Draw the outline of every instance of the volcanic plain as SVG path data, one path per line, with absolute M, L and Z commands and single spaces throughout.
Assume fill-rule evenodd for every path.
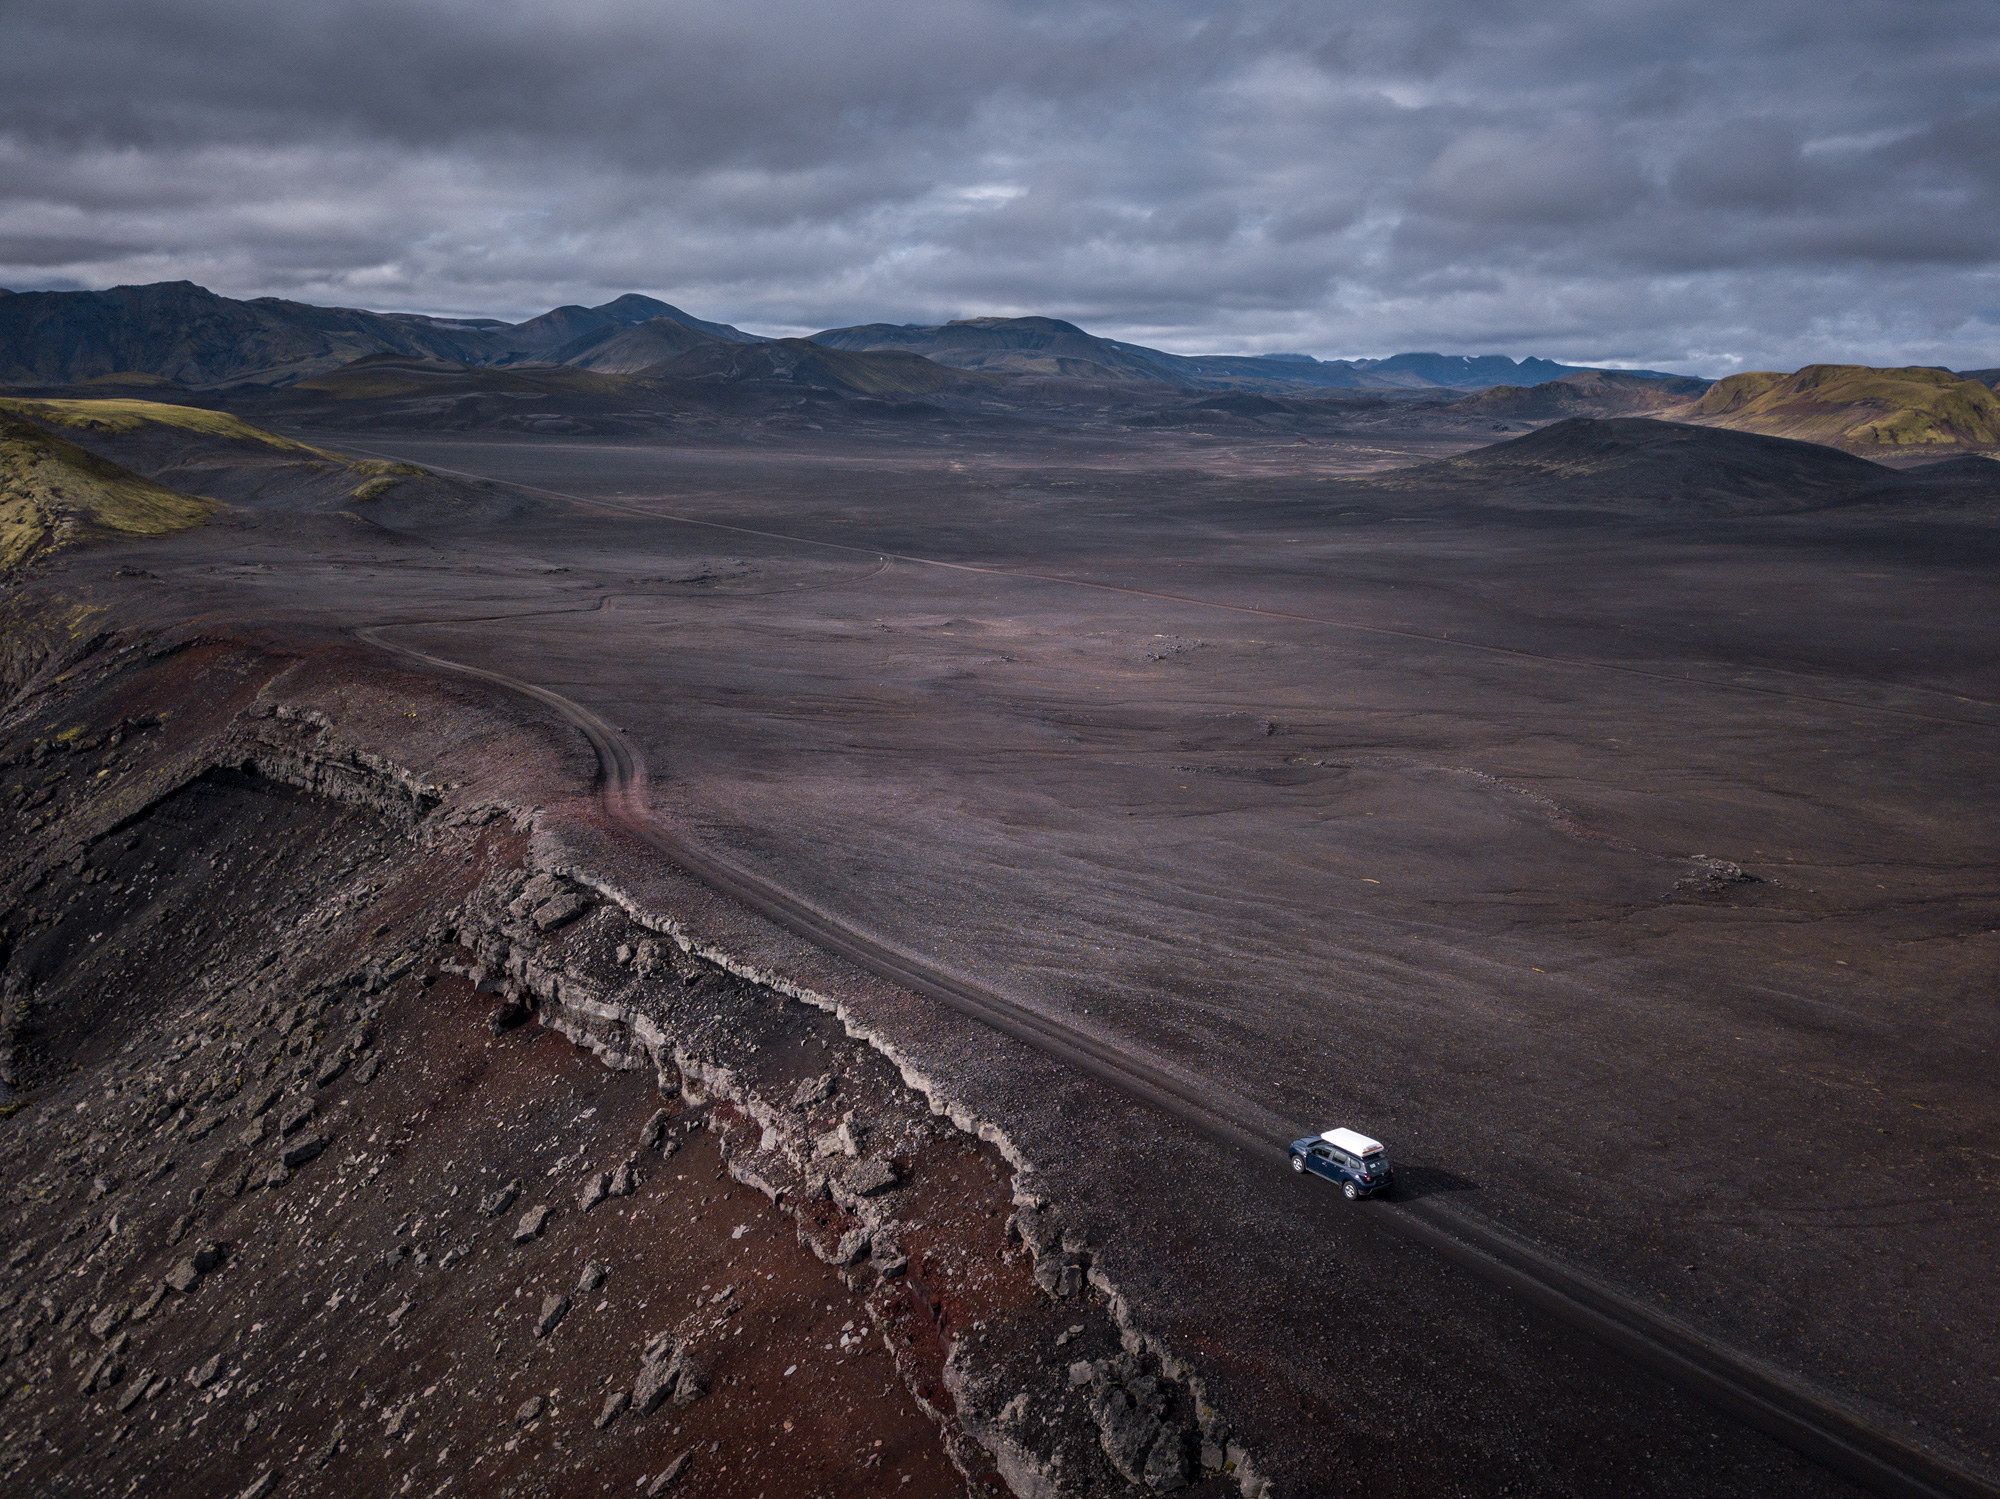
M 757 1099 L 810 1094 L 822 1051 L 878 1095 L 898 1206 L 811 1173 L 809 1144 L 769 1200 L 876 1236 L 810 1276 L 761 1258 L 763 1325 L 891 1328 L 877 1434 L 816 1438 L 812 1471 L 829 1492 L 897 1491 L 858 1467 L 880 1435 L 924 1493 L 955 1482 L 1061 1494 L 1206 1484 L 1272 1494 L 1828 1495 L 1880 1486 L 1437 1245 L 1454 1231 L 1620 1300 L 1981 1490 L 2000 1472 L 2000 1132 L 1995 1105 L 2000 529 L 1986 470 L 1894 473 L 1827 447 L 1639 420 L 1567 422 L 1494 447 L 1462 417 L 1353 408 L 1302 434 L 1228 412 L 1156 422 L 787 419 L 696 431 L 445 431 L 294 396 L 260 396 L 240 414 L 320 453 L 425 471 L 423 501 L 301 505 L 254 485 L 197 529 L 63 551 L 18 582 L 7 730 L 16 791 L 8 940 L 22 1012 L 9 1131 L 90 1114 L 149 983 L 136 958 L 103 982 L 133 995 L 63 1027 L 78 936 L 28 880 L 81 881 L 91 793 L 42 795 L 64 729 L 203 718 L 208 742 L 306 721 L 434 800 L 389 821 L 462 874 L 411 876 L 407 975 L 323 1000 L 342 1037 L 372 1026 L 468 1095 L 423 1161 L 461 1163 L 468 1203 L 542 1151 L 571 1175 L 616 1165 L 567 1102 L 599 1105 L 621 1148 L 649 1111 L 509 1036 L 555 1029 L 652 1081 L 662 1044 L 624 1033 L 641 1010 L 679 1056 L 665 1107 L 734 1141 L 735 1168 L 700 1146 L 563 1250 L 682 1308 L 728 1279 L 731 1244 L 665 1226 L 713 1209 L 707 1178 L 792 1148 Z M 498 1474 L 562 1411 L 607 1448 L 640 1418 L 603 1410 L 666 1344 L 552 1355 L 549 1377 L 514 1371 L 538 1344 L 501 1314 L 462 1336 L 489 1413 L 450 1426 Z M 118 1391 L 90 1364 L 25 1378 L 0 1415 L 24 1476 L 130 1441 Z M 681 956 L 662 993 L 726 991 L 793 1037 L 706 1070 L 675 1037 L 688 1000 L 617 1000 L 644 931 Z M 816 1395 L 745 1352 L 645 1457 L 592 1458 L 627 1493 L 700 1437 L 722 1463 L 730 1377 L 780 1397 L 737 1420 L 802 1422 Z M 1286 1170 L 1284 1141 L 1341 1123 L 1389 1142 L 1400 1180 L 1390 1201 L 1353 1203 Z M 252 1029 L 314 992 L 310 952 L 280 952 L 284 994 L 225 929 L 177 983 L 228 970 L 232 1025 Z M 368 1304 L 410 1303 L 409 1222 L 451 1211 L 435 1193 L 351 1211 L 383 1267 Z M 84 1260 L 37 1314 L 45 1353 L 126 1294 Z M 16 1193 L 7 1229 L 25 1278 L 71 1214 L 103 1214 L 84 1171 L 62 1213 Z M 542 1304 L 570 1264 L 516 1291 L 469 1230 L 466 1303 Z M 420 1397 L 333 1340 L 356 1382 L 349 1434 Z M 323 1492 L 342 1472 L 253 1443 L 243 1479 Z M 574 890 L 573 929 L 506 902 L 531 870 Z M 556 1089 L 545 1146 L 490 1143 L 501 1118 Z M 62 435 L 151 477 L 170 459 L 127 435 Z M 312 758 L 266 748 L 190 760 L 239 779 Z M 933 1354 L 893 1342 L 913 1265 Z M 235 692 L 167 670 L 191 650 L 227 655 Z M 370 1101 L 356 1090 L 341 1172 L 366 1173 Z M 89 843 L 118 848 L 159 797 L 138 791 Z M 959 1443 L 956 1471 L 911 1453 L 911 1419 Z M 948 995 L 983 994 L 1023 1023 L 994 1025 Z M 350 1471 L 386 1486 L 400 1465 L 371 1448 Z M 877 1387 L 873 1369 L 827 1387 L 848 1403 Z M 503 804 L 515 844 L 477 834 Z M 458 841 L 406 830 L 452 814 Z

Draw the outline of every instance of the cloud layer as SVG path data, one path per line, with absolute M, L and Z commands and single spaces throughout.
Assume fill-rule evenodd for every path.
M 1406 3 L 967 0 L 567 0 L 327 0 L 296 8 L 239 0 L 10 0 L 0 52 L 0 284 L 19 289 L 189 278 L 225 293 L 509 318 L 638 289 L 762 332 L 800 332 L 849 322 L 1041 311 L 1175 351 L 1502 352 L 1722 372 L 1822 360 L 2000 365 L 2000 13 L 1989 0 L 1763 0 L 1645 6 L 1624 0 L 1410 0 Z

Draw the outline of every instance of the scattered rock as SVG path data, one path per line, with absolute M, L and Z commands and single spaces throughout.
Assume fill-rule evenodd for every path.
M 557 1294 L 545 1297 L 535 1329 L 535 1337 L 546 1338 L 564 1319 L 571 1307 L 571 1299 L 566 1295 Z
M 1688 857 L 1687 861 L 1692 867 L 1692 872 L 1675 883 L 1675 890 L 1680 893 L 1699 896 L 1720 894 L 1737 885 L 1762 882 L 1756 876 L 1749 874 L 1734 862 L 1699 854 Z
M 631 1404 L 629 1391 L 619 1390 L 606 1397 L 594 1424 L 600 1430 L 610 1425 Z
M 1047 1294 L 1058 1299 L 1067 1299 L 1079 1295 L 1084 1283 L 1084 1268 L 1067 1254 L 1060 1258 L 1051 1254 L 1046 1254 L 1035 1263 L 1034 1280 Z
M 628 1159 L 617 1167 L 612 1174 L 607 1190 L 609 1196 L 620 1197 L 633 1195 L 636 1185 L 635 1162 Z
M 586 1264 L 579 1278 L 578 1288 L 581 1293 L 591 1293 L 596 1291 L 604 1284 L 607 1274 L 606 1266 L 592 1260 Z
M 324 1088 L 339 1077 L 348 1064 L 349 1055 L 344 1051 L 337 1051 L 322 1061 L 314 1076 L 315 1085 Z
M 187 1375 L 187 1381 L 197 1389 L 204 1388 L 219 1378 L 224 1358 L 218 1352 L 192 1368 Z
M 477 1210 L 485 1217 L 496 1217 L 505 1212 L 517 1199 L 522 1188 L 522 1181 L 517 1177 L 501 1188 L 482 1197 Z
M 537 1238 L 541 1233 L 551 1210 L 545 1205 L 537 1205 L 524 1213 L 518 1223 L 513 1235 L 513 1242 L 518 1245 Z
M 327 1140 L 316 1134 L 307 1134 L 293 1141 L 284 1151 L 281 1157 L 281 1164 L 288 1169 L 299 1167 L 318 1157 L 327 1148 Z
M 91 1335 L 101 1341 L 109 1338 L 112 1333 L 125 1319 L 125 1310 L 122 1306 L 114 1305 L 99 1312 L 89 1321 L 88 1328 Z
M 538 1394 L 528 1398 L 514 1412 L 514 1423 L 518 1426 L 524 1426 L 540 1417 L 545 1407 L 544 1398 Z
M 562 925 L 580 915 L 589 908 L 590 902 L 574 892 L 565 892 L 543 903 L 533 911 L 531 919 L 538 930 L 546 932 Z
M 317 1471 L 325 1468 L 341 1450 L 345 1431 L 345 1422 L 338 1422 L 326 1441 L 308 1457 L 309 1466 Z
M 509 914 L 519 919 L 527 918 L 536 908 L 563 892 L 563 886 L 553 874 L 539 872 L 524 883 L 519 894 L 509 903 L 507 909 Z
M 115 1352 L 106 1352 L 98 1357 L 91 1365 L 79 1386 L 82 1393 L 87 1395 L 110 1388 L 121 1380 L 126 1369 Z
M 1156 1493 L 1170 1492 L 1186 1486 L 1189 1478 L 1184 1435 L 1176 1422 L 1164 1421 L 1147 1457 L 1142 1476 L 1147 1488 Z
M 588 1212 L 605 1199 L 608 1194 L 610 1175 L 604 1172 L 595 1172 L 588 1177 L 579 1195 L 579 1205 L 582 1211 Z
M 870 1247 L 871 1233 L 863 1228 L 854 1228 L 842 1235 L 833 1253 L 832 1263 L 842 1266 L 852 1265 L 866 1254 Z
M 640 1133 L 639 1142 L 642 1149 L 655 1149 L 660 1143 L 670 1117 L 667 1109 L 658 1109 L 647 1121 Z
M 310 1120 L 316 1111 L 316 1104 L 312 1099 L 299 1099 L 280 1114 L 278 1124 L 280 1134 L 288 1137 Z
M 371 1083 L 381 1071 L 382 1059 L 378 1052 L 367 1057 L 354 1074 L 356 1083 L 364 1086 Z
M 677 1481 L 691 1460 L 692 1452 L 684 1452 L 674 1459 L 670 1465 L 645 1488 L 646 1499 L 656 1499 Z
M 242 1491 L 238 1499 L 266 1499 L 276 1487 L 278 1482 L 278 1472 L 274 1469 L 268 1469 Z
M 842 1179 L 848 1190 L 859 1196 L 871 1196 L 896 1186 L 899 1179 L 895 1169 L 886 1161 L 871 1157 L 859 1161 L 848 1169 Z
M 829 1100 L 837 1089 L 835 1075 L 830 1072 L 801 1082 L 791 1095 L 791 1106 L 798 1109 L 805 1109 Z
M 676 1406 L 684 1407 L 700 1399 L 705 1392 L 705 1385 L 698 1369 L 689 1358 L 683 1345 L 662 1335 L 650 1341 L 642 1355 L 641 1369 L 632 1391 L 632 1405 L 640 1415 L 649 1415 L 670 1397 Z
M 516 1029 L 529 1018 L 529 1009 L 517 1001 L 508 1001 L 495 1008 L 488 1017 L 488 1028 L 495 1036 Z
M 1187 1440 L 1178 1423 L 1165 1419 L 1167 1403 L 1158 1378 L 1140 1373 L 1136 1359 L 1129 1353 L 1081 1366 L 1089 1372 L 1089 1407 L 1100 1431 L 1100 1445 L 1118 1473 L 1132 1484 L 1143 1484 L 1155 1494 L 1183 1488 L 1188 1481 Z M 1074 1384 L 1079 1366 L 1072 1365 L 1070 1375 Z
M 850 1117 L 841 1121 L 837 1128 L 817 1136 L 814 1143 L 816 1156 L 822 1158 L 841 1156 L 856 1158 L 860 1153 L 860 1140 Z

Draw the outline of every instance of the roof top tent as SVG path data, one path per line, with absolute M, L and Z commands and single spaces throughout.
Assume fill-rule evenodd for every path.
M 1357 1157 L 1383 1152 L 1385 1148 L 1380 1142 L 1345 1128 L 1336 1128 L 1325 1131 L 1321 1138 L 1327 1142 Z

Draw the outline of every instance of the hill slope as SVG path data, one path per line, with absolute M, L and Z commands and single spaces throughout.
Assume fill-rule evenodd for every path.
M 1352 482 L 1395 491 L 1422 491 L 1515 509 L 1590 509 L 1658 519 L 1786 514 L 1850 504 L 1899 484 L 1900 475 L 1872 462 L 1818 444 L 1643 418 L 1571 418 L 1515 439 L 1451 458 Z
M 1887 369 L 1842 365 L 1811 365 L 1789 375 L 1775 372 L 1744 373 L 1721 380 L 1678 416 L 1689 422 L 1817 442 L 1857 452 L 1913 447 L 2000 445 L 2000 396 L 1983 384 L 1945 371 L 1924 367 Z
M 0 569 L 10 570 L 52 550 L 95 537 L 162 535 L 201 524 L 220 508 L 215 501 L 173 491 L 0 410 Z
M 370 506 L 392 496 L 399 506 L 421 497 L 436 500 L 449 485 L 415 465 L 358 458 L 297 442 L 221 412 L 136 399 L 66 400 L 0 400 L 0 414 L 102 462 L 175 492 L 197 493 L 234 503 L 280 509 L 326 511 Z
M 1456 403 L 1451 409 L 1473 415 L 1525 421 L 1549 420 L 1575 416 L 1609 417 L 1663 411 L 1685 406 L 1688 400 L 1703 395 L 1708 382 L 1685 377 L 1646 377 L 1625 372 L 1592 370 L 1573 373 L 1534 386 L 1498 385 Z

